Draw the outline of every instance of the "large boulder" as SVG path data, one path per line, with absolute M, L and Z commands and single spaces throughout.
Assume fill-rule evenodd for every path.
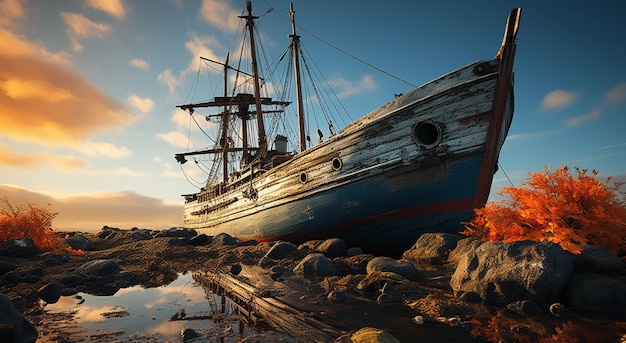
M 318 246 L 317 246 L 316 250 L 324 254 L 330 258 L 334 258 L 346 255 L 347 249 L 347 245 L 345 241 L 341 239 L 337 238 L 332 238 L 324 241 Z
M 574 269 L 570 257 L 560 246 L 550 243 L 538 243 L 531 241 L 520 241 L 511 243 L 499 242 L 486 242 L 471 250 L 462 257 L 450 281 L 450 285 L 458 297 L 467 292 L 478 294 L 483 301 L 494 304 L 503 305 L 522 300 L 532 300 L 538 303 L 548 303 L 558 301 L 565 287 L 572 277 Z
M 10 299 L 5 294 L 0 294 L 0 341 L 3 342 L 12 343 L 35 342 L 38 336 L 38 334 L 35 327 L 23 317 L 21 313 L 17 310 Z
M 336 273 L 336 268 L 334 264 L 324 255 L 320 253 L 313 253 L 308 255 L 299 263 L 294 267 L 294 273 L 300 276 L 309 277 L 321 277 L 332 276 Z
M 33 240 L 29 237 L 25 237 L 20 239 L 12 239 L 0 244 L 0 256 L 22 257 L 27 258 L 37 256 L 43 252 L 35 245 Z
M 585 279 L 575 282 L 567 292 L 566 299 L 572 309 L 577 310 L 595 312 L 613 313 L 626 314 L 626 284 L 619 280 L 603 277 L 604 278 Z
M 439 265 L 446 262 L 450 253 L 456 246 L 461 237 L 457 235 L 449 233 L 426 233 L 421 235 L 414 245 L 408 250 L 403 253 L 402 258 L 410 261 L 419 266 L 424 266 Z
M 587 245 L 582 248 L 581 254 L 572 256 L 572 260 L 577 271 L 583 272 L 598 273 L 596 274 L 618 273 L 624 270 L 625 265 L 621 258 L 604 247 L 603 246 Z
M 86 262 L 78 266 L 76 270 L 78 274 L 88 275 L 107 276 L 120 272 L 121 269 L 119 265 L 116 261 L 109 259 L 99 259 Z
M 398 260 L 389 257 L 379 256 L 381 257 L 376 257 L 369 261 L 366 267 L 366 270 L 368 274 L 375 272 L 391 272 L 400 275 L 409 280 L 414 280 L 417 276 L 417 271 L 414 265 L 410 261 L 402 259 Z

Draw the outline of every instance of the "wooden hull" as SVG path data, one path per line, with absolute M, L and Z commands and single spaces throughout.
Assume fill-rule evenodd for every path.
M 184 227 L 211 235 L 225 232 L 240 239 L 300 241 L 336 237 L 345 239 L 350 246 L 360 246 L 368 252 L 400 252 L 409 247 L 424 232 L 456 232 L 462 227 L 460 223 L 471 219 L 474 208 L 481 207 L 486 202 L 499 154 L 513 116 L 512 66 L 502 69 L 499 58 L 492 61 L 471 64 L 415 89 L 356 121 L 328 140 L 257 176 L 239 187 L 206 201 L 200 197 L 184 205 Z

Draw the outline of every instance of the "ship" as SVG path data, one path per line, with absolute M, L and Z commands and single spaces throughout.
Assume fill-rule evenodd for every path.
M 186 229 L 211 236 L 226 233 L 240 240 L 300 242 L 333 238 L 343 239 L 349 247 L 360 247 L 366 252 L 400 254 L 426 232 L 459 233 L 464 223 L 472 219 L 475 209 L 483 207 L 488 199 L 494 174 L 498 169 L 498 159 L 513 119 L 514 107 L 513 69 L 521 8 L 513 9 L 509 14 L 502 42 L 494 58 L 471 63 L 402 94 L 396 95 L 387 103 L 348 124 L 338 132 L 331 131 L 330 137 L 313 145 L 304 129 L 305 117 L 302 90 L 300 86 L 300 38 L 297 34 L 293 4 L 290 9 L 292 31 L 289 49 L 295 76 L 295 102 L 263 95 L 262 91 L 267 82 L 260 70 L 255 39 L 255 17 L 249 0 L 241 15 L 249 45 L 248 72 L 229 64 L 229 54 L 224 62 L 203 58 L 220 66 L 224 72 L 224 92 L 209 101 L 190 103 L 176 106 L 192 115 L 200 109 L 217 109 L 217 114 L 205 114 L 207 120 L 214 120 L 219 127 L 207 148 L 175 154 L 176 160 L 182 164 L 199 155 L 210 155 L 210 165 L 204 168 L 211 174 L 197 193 L 184 194 L 183 222 Z M 279 133 L 280 124 L 268 123 L 269 114 L 282 112 L 289 106 L 297 108 L 296 149 L 288 149 L 288 135 Z M 233 79 L 245 80 L 251 91 L 242 93 L 237 85 L 226 86 Z

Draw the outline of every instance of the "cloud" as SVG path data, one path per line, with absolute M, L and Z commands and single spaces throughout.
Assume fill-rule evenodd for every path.
M 595 108 L 597 109 L 594 109 L 590 112 L 586 114 L 581 116 L 575 117 L 569 119 L 565 122 L 567 126 L 575 126 L 587 121 L 599 118 L 602 116 L 602 112 L 600 108 Z
M 540 105 L 543 112 L 554 109 L 558 109 L 566 107 L 570 105 L 579 97 L 579 93 L 575 92 L 571 92 L 560 90 L 555 90 L 545 96 Z
M 598 148 L 602 150 L 605 149 L 610 149 L 619 147 L 626 146 L 626 142 L 621 142 L 623 143 L 614 144 L 600 147 Z
M 72 44 L 72 50 L 78 52 L 82 51 L 83 46 L 79 43 L 81 39 L 94 38 L 102 38 L 112 31 L 112 27 L 110 25 L 94 22 L 80 14 L 76 13 L 62 12 L 60 14 L 63 20 L 67 24 L 66 32 Z
M 20 37 L 0 28 L 0 41 L 12 49 L 0 49 L 0 134 L 12 139 L 32 142 L 36 141 L 48 145 L 72 145 L 95 133 L 105 129 L 118 128 L 133 123 L 136 119 L 114 100 L 104 95 L 94 86 L 71 68 L 68 63 L 59 63 L 59 55 L 52 54 Z M 46 60 L 47 56 L 51 56 L 54 60 Z
M 87 164 L 85 160 L 81 158 L 72 156 L 63 156 L 47 153 L 22 152 L 18 153 L 11 149 L 1 144 L 0 145 L 0 165 L 16 168 L 33 169 L 47 167 L 51 167 L 61 171 L 74 171 L 84 169 Z
M 363 75 L 359 81 L 355 82 L 341 78 L 335 78 L 329 81 L 329 84 L 337 89 L 337 96 L 340 98 L 347 98 L 353 95 L 360 93 L 376 90 L 378 86 L 376 84 L 372 76 L 370 75 Z
M 11 27 L 15 25 L 15 21 L 24 19 L 26 14 L 23 5 L 24 2 L 19 0 L 6 0 L 4 1 L 0 1 L 0 26 Z
M 617 85 L 612 89 L 605 93 L 605 100 L 608 104 L 613 105 L 615 105 L 622 102 L 622 101 L 626 100 L 626 83 L 622 83 Z
M 148 97 L 146 98 L 141 98 L 138 96 L 134 94 L 132 94 L 132 95 L 128 97 L 127 102 L 134 108 L 138 110 L 142 113 L 147 113 L 151 112 L 154 106 L 154 103 L 152 99 Z
M 155 137 L 162 140 L 175 147 L 180 148 L 185 148 L 189 146 L 189 141 L 188 136 L 182 133 L 175 131 L 165 133 L 156 133 Z
M 203 0 L 200 11 L 200 17 L 206 22 L 220 29 L 224 29 L 231 32 L 236 31 L 239 27 L 238 17 L 239 13 L 230 7 L 228 2 L 216 0 Z M 234 18 L 238 19 L 238 20 L 231 20 Z
M 127 176 L 136 177 L 145 177 L 150 175 L 147 173 L 139 172 L 131 170 L 126 167 L 122 167 L 117 169 L 114 171 L 114 174 Z
M 128 157 L 132 155 L 132 151 L 125 147 L 118 147 L 110 143 L 98 142 L 85 141 L 77 145 L 75 148 L 79 151 L 88 156 L 93 157 L 100 156 L 104 156 L 115 159 L 123 158 Z
M 141 59 L 135 58 L 128 62 L 128 64 L 134 67 L 139 69 L 148 70 L 149 68 L 149 63 L 146 61 Z
M 88 0 L 87 5 L 93 8 L 104 12 L 120 20 L 121 20 L 126 18 L 126 11 L 123 0 Z
M 166 84 L 170 93 L 171 94 L 175 92 L 176 88 L 182 84 L 180 80 L 173 75 L 170 69 L 166 69 L 158 75 L 157 80 Z
M 7 196 L 12 203 L 17 204 L 31 202 L 42 205 L 50 203 L 52 211 L 59 213 L 52 223 L 58 231 L 67 231 L 71 230 L 97 232 L 105 225 L 127 229 L 134 227 L 142 227 L 156 229 L 166 229 L 170 227 L 182 225 L 182 204 L 165 202 L 164 200 L 139 194 L 133 191 L 109 192 L 76 194 L 68 196 L 56 196 L 6 184 L 0 184 L 0 195 Z

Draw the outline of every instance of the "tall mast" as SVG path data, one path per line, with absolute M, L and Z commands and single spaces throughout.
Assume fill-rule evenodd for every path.
M 223 144 L 222 162 L 223 166 L 223 182 L 225 187 L 228 183 L 228 149 L 229 145 L 228 140 L 229 109 L 225 104 L 222 119 L 223 121 L 222 126 L 223 130 L 222 134 Z M 224 97 L 228 97 L 228 85 L 229 53 L 227 53 L 226 60 L 224 64 Z
M 246 19 L 246 24 L 248 28 L 250 39 L 251 63 L 253 74 L 253 81 L 255 100 L 257 124 L 259 137 L 258 136 L 259 144 L 259 155 L 263 156 L 267 150 L 267 138 L 265 132 L 261 102 L 260 87 L 259 82 L 254 35 L 254 19 L 259 18 L 252 15 L 252 9 L 251 0 L 246 0 L 248 15 L 239 17 L 245 19 Z M 244 137 L 247 132 L 243 132 Z
M 300 144 L 300 151 L 305 151 L 306 149 L 305 129 L 304 114 L 304 109 L 302 97 L 301 83 L 300 76 L 299 53 L 299 40 L 300 36 L 296 35 L 295 12 L 293 8 L 293 3 L 290 3 L 290 14 L 292 26 L 292 33 L 290 36 L 292 39 L 292 46 L 294 61 L 294 69 L 296 84 L 296 101 L 298 106 L 297 111 L 299 128 Z

